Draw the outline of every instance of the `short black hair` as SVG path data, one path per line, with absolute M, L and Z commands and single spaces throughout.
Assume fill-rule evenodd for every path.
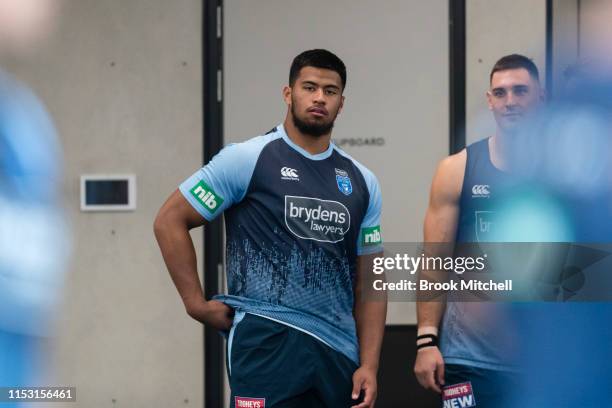
M 532 78 L 539 82 L 539 72 L 537 67 L 533 61 L 529 58 L 523 55 L 517 54 L 511 54 L 503 57 L 498 60 L 493 67 L 490 74 L 490 83 L 495 72 L 513 69 L 518 69 L 522 68 L 527 70 Z
M 302 52 L 294 58 L 290 68 L 289 77 L 289 85 L 293 86 L 302 68 L 310 66 L 315 68 L 328 69 L 337 72 L 341 79 L 343 90 L 346 85 L 346 69 L 345 65 L 341 59 L 333 53 L 324 49 L 313 49 Z

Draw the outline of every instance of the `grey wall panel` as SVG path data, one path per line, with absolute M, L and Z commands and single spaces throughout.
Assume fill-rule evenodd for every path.
M 553 93 L 552 97 L 562 92 L 565 86 L 565 82 L 564 71 L 568 65 L 575 63 L 578 57 L 578 41 L 579 37 L 578 30 L 579 27 L 578 0 L 553 0 L 553 40 L 552 65 Z
M 268 130 L 284 119 L 286 108 L 281 97 L 281 89 L 288 81 L 289 66 L 294 56 L 306 49 L 327 48 L 337 53 L 346 63 L 348 71 L 345 109 L 338 118 L 334 133 L 334 139 L 384 137 L 386 143 L 381 147 L 344 147 L 346 151 L 374 171 L 381 183 L 384 203 L 382 227 L 386 242 L 422 241 L 422 223 L 428 200 L 428 190 L 437 162 L 448 153 L 448 10 L 446 1 L 358 0 L 313 1 L 285 0 L 226 0 L 224 4 L 225 44 L 225 124 L 226 142 L 243 140 Z M 389 323 L 415 323 L 414 304 L 390 304 Z
M 46 103 L 57 124 L 65 150 L 66 187 L 64 194 L 73 227 L 75 251 L 66 286 L 65 302 L 52 358 L 56 365 L 55 384 L 77 386 L 77 407 L 153 407 L 202 406 L 203 362 L 201 326 L 188 318 L 166 271 L 152 233 L 152 223 L 157 210 L 176 185 L 202 164 L 202 125 L 201 2 L 197 0 L 174 2 L 163 0 L 68 0 L 63 2 L 60 28 L 55 38 L 29 61 L 2 61 L 5 67 L 32 85 Z M 79 208 L 78 176 L 83 173 L 110 173 L 136 173 L 138 188 L 138 209 L 128 213 L 80 213 Z M 193 234 L 196 247 L 202 247 L 201 232 Z
M 532 58 L 540 70 L 542 83 L 544 84 L 545 72 L 546 28 L 546 0 L 516 0 L 511 2 L 503 0 L 467 0 L 466 5 L 466 144 L 494 135 L 495 123 L 487 107 L 485 94 L 489 87 L 489 75 L 492 67 L 500 57 L 513 53 L 520 53 Z
M 609 1 L 593 0 L 580 0 L 579 21 L 579 44 L 580 56 L 585 60 L 594 60 L 599 61 L 598 66 L 602 67 L 602 62 L 605 62 L 605 67 L 610 67 L 612 58 L 610 52 L 610 44 L 612 37 L 612 5 Z

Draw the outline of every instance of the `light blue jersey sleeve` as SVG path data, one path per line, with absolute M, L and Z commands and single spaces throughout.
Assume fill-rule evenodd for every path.
M 364 176 L 369 193 L 369 204 L 365 215 L 361 224 L 357 245 L 357 255 L 364 255 L 376 253 L 383 251 L 383 243 L 380 225 L 381 221 L 382 201 L 382 197 L 379 183 L 373 173 L 362 165 L 356 162 L 357 166 L 361 171 Z
M 208 164 L 197 171 L 179 186 L 179 190 L 190 204 L 208 221 L 213 220 L 231 206 L 241 201 L 245 196 L 260 153 L 268 142 L 281 136 L 276 131 L 266 135 L 256 137 L 242 143 L 231 144 L 223 148 L 218 154 L 214 156 Z

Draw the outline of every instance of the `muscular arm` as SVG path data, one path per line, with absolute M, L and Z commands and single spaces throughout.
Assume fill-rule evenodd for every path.
M 201 283 L 197 271 L 197 265 L 195 249 L 189 233 L 190 229 L 203 225 L 205 220 L 186 200 L 177 189 L 160 208 L 154 223 L 154 232 L 168 270 L 182 300 L 188 314 L 196 320 L 221 330 L 228 329 L 231 325 L 231 309 L 219 302 L 206 302 L 204 298 Z
M 387 299 L 386 294 L 372 291 L 372 264 L 375 257 L 382 256 L 382 252 L 376 254 L 359 256 L 357 260 L 357 278 L 356 282 L 354 314 L 360 351 L 360 367 L 353 376 L 353 399 L 357 398 L 361 389 L 365 391 L 364 401 L 355 407 L 373 407 L 377 393 L 376 375 L 378 370 L 380 353 L 385 327 L 387 307 Z
M 461 153 L 443 159 L 438 167 L 431 186 L 430 199 L 424 223 L 424 235 L 425 249 L 427 256 L 451 256 L 457 228 L 459 213 L 459 204 L 467 154 L 464 149 Z M 426 388 L 441 392 L 439 385 L 444 383 L 444 363 L 437 347 L 429 347 L 418 350 L 415 366 L 415 373 L 420 383 Z M 438 334 L 438 327 L 446 306 L 444 297 L 438 297 L 431 301 L 418 301 L 417 307 L 418 334 Z M 436 271 L 421 271 L 420 278 L 424 279 L 441 280 Z M 438 245 L 438 243 L 446 243 L 449 245 Z

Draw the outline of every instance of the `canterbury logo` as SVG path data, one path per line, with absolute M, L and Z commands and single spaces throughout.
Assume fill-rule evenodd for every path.
M 283 167 L 280 172 L 281 172 L 282 179 L 289 179 L 293 180 L 295 179 L 299 179 L 299 174 L 298 176 L 297 170 L 287 167 Z
M 489 185 L 474 185 L 472 188 L 472 192 L 473 196 L 488 197 L 490 194 L 489 187 L 490 189 Z

